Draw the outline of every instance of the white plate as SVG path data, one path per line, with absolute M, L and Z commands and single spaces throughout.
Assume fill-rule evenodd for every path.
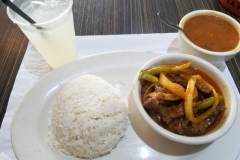
M 119 52 L 104 53 L 83 58 L 62 67 L 49 73 L 34 85 L 25 96 L 15 112 L 12 124 L 11 133 L 13 148 L 18 160 L 77 160 L 77 158 L 63 154 L 65 153 L 51 149 L 44 139 L 47 137 L 47 127 L 48 113 L 54 98 L 65 83 L 77 76 L 88 73 L 102 77 L 113 85 L 120 84 L 125 97 L 129 99 L 131 113 L 130 118 L 132 124 L 127 128 L 125 136 L 111 153 L 96 159 L 117 160 L 130 160 L 151 159 L 184 160 L 189 159 L 210 160 L 214 159 L 223 160 L 233 160 L 237 158 L 240 150 L 240 123 L 239 114 L 236 122 L 231 130 L 224 136 L 218 140 L 210 144 L 197 146 L 185 145 L 173 142 L 160 136 L 149 127 L 148 127 L 135 108 L 133 104 L 130 92 L 131 90 L 134 77 L 139 68 L 147 61 L 163 53 L 157 53 L 145 51 L 121 51 Z

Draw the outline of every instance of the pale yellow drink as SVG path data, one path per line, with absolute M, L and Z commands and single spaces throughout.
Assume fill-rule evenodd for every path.
M 37 29 L 23 20 L 22 18 L 16 15 L 13 18 L 20 28 L 43 57 L 52 68 L 57 68 L 67 63 L 77 59 L 77 55 L 75 35 L 72 10 L 71 8 L 72 4 L 72 0 L 66 0 L 71 2 L 68 7 L 51 7 L 45 8 L 45 6 L 40 3 L 40 7 L 31 8 L 29 9 L 26 4 L 19 7 L 27 14 L 36 21 L 38 26 L 40 26 L 45 29 Z M 51 10 L 48 14 L 48 10 Z

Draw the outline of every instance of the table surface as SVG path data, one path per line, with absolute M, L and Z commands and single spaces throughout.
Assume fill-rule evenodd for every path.
M 181 18 L 186 14 L 192 11 L 202 9 L 209 9 L 219 11 L 227 14 L 233 17 L 239 22 L 240 18 L 235 16 L 222 7 L 218 0 L 172 0 L 74 0 L 73 10 L 76 35 L 80 36 L 89 35 L 107 35 L 130 34 L 157 33 L 165 33 L 176 32 L 178 31 L 160 22 L 157 16 L 158 12 L 177 25 Z M 17 74 L 27 47 L 28 40 L 18 27 L 10 21 L 6 13 L 6 6 L 2 3 L 0 3 L 0 66 L 0 127 L 6 110 L 8 102 L 15 80 Z M 240 91 L 240 53 L 237 56 L 226 63 L 239 91 Z

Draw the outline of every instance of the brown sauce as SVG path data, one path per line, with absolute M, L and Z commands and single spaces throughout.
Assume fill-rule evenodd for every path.
M 188 34 L 188 38 L 191 42 L 200 47 L 204 49 L 216 52 L 224 52 L 232 50 L 237 47 L 237 46 L 239 42 L 239 34 L 235 27 L 234 27 L 228 22 L 216 16 L 200 15 L 201 16 L 196 16 L 190 19 L 185 23 L 183 28 L 185 29 Z

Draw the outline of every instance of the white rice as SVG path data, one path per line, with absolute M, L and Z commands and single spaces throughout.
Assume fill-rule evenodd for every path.
M 115 88 L 101 78 L 93 75 L 84 75 L 74 79 L 66 84 L 56 97 L 51 112 L 50 110 L 49 125 L 49 129 L 47 141 L 51 147 L 58 149 L 68 154 L 81 158 L 95 158 L 110 152 L 124 135 L 126 129 L 129 123 L 128 114 L 129 113 L 128 106 L 128 102 L 122 95 L 119 89 Z

